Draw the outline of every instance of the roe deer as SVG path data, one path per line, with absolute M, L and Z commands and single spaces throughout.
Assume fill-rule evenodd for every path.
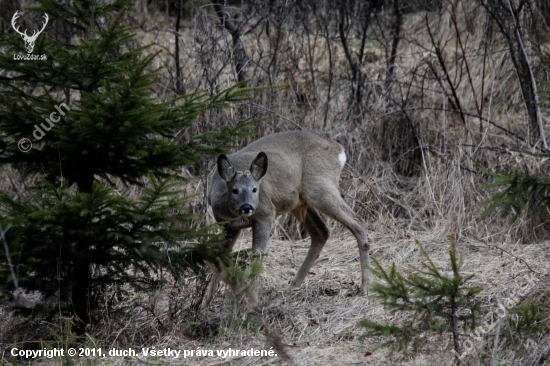
M 344 202 L 339 193 L 339 181 L 341 171 L 346 161 L 346 155 L 341 145 L 312 132 L 304 131 L 288 131 L 265 136 L 228 157 L 220 155 L 217 162 L 217 170 L 213 175 L 209 189 L 208 200 L 216 220 L 228 222 L 225 227 L 227 234 L 229 247 L 233 248 L 242 228 L 252 227 L 253 237 L 253 248 L 261 252 L 265 252 L 275 217 L 290 212 L 303 224 L 311 238 L 311 245 L 304 261 L 291 283 L 291 287 L 299 287 L 328 239 L 330 233 L 317 210 L 338 221 L 351 231 L 358 242 L 362 279 L 362 291 L 366 291 L 370 282 L 369 261 L 369 248 L 364 221 Z M 204 297 L 203 308 L 210 302 L 217 288 L 218 278 L 214 276 Z

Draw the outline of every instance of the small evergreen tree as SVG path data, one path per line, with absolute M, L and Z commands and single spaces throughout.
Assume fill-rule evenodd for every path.
M 385 282 L 374 283 L 371 290 L 393 314 L 401 314 L 402 323 L 398 324 L 382 324 L 366 319 L 362 320 L 359 324 L 367 329 L 365 336 L 391 337 L 383 344 L 390 347 L 391 351 L 407 351 L 410 345 L 414 353 L 424 346 L 428 338 L 419 336 L 424 332 L 452 333 L 454 348 L 456 353 L 455 364 L 460 365 L 459 355 L 461 355 L 460 336 L 461 329 L 474 329 L 476 325 L 476 316 L 479 312 L 480 304 L 475 298 L 482 289 L 477 286 L 470 286 L 466 285 L 473 275 L 465 277 L 460 273 L 462 265 L 462 259 L 457 256 L 454 237 L 451 242 L 451 248 L 449 252 L 452 275 L 447 275 L 442 273 L 433 262 L 419 242 L 416 242 L 420 249 L 426 261 L 422 263 L 422 269 L 414 268 L 412 273 L 405 277 L 396 270 L 394 262 L 388 272 L 374 259 L 375 268 L 371 271 Z
M 183 210 L 186 198 L 177 193 L 182 179 L 175 174 L 182 165 L 196 164 L 205 155 L 224 151 L 223 147 L 243 134 L 242 126 L 200 134 L 183 143 L 174 141 L 174 132 L 190 127 L 205 110 L 220 109 L 247 98 L 250 90 L 238 85 L 211 96 L 203 91 L 160 103 L 151 91 L 158 80 L 159 70 L 151 70 L 155 54 L 146 54 L 148 46 L 135 47 L 133 29 L 124 25 L 124 15 L 129 1 L 117 0 L 109 4 L 96 0 L 61 3 L 51 0 L 41 0 L 38 8 L 31 9 L 49 14 L 48 29 L 64 29 L 69 36 L 52 38 L 43 33 L 35 44 L 34 53 L 47 55 L 47 60 L 37 61 L 14 60 L 13 55 L 26 52 L 20 36 L 8 32 L 4 21 L 0 26 L 0 69 L 6 70 L 0 81 L 0 165 L 15 167 L 25 178 L 34 177 L 28 191 L 16 198 L 4 192 L 0 194 L 0 225 L 11 228 L 5 237 L 12 266 L 0 262 L 0 281 L 14 291 L 16 286 L 29 291 L 39 291 L 44 297 L 70 301 L 78 321 L 77 332 L 83 332 L 99 302 L 102 289 L 109 286 L 120 293 L 122 283 L 149 289 L 158 285 L 157 273 L 165 268 L 175 275 L 188 268 L 195 268 L 207 259 L 220 254 L 207 248 L 222 248 L 223 237 L 213 233 L 210 227 L 195 232 L 187 224 L 194 218 Z M 114 188 L 117 182 L 144 187 L 136 200 L 123 195 Z M 18 142 L 25 138 L 33 141 L 31 150 L 22 149 Z M 191 239 L 205 245 L 192 248 L 183 246 L 182 242 Z M 17 265 L 18 278 L 14 279 L 10 269 Z M 10 297 L 8 291 L 1 296 Z
M 539 171 L 536 175 L 516 170 L 510 173 L 504 172 L 492 173 L 487 171 L 493 178 L 493 182 L 484 186 L 488 189 L 493 188 L 500 188 L 500 191 L 493 194 L 490 200 L 485 203 L 485 209 L 482 216 L 486 216 L 493 212 L 498 210 L 502 218 L 512 215 L 512 221 L 515 221 L 524 210 L 528 209 L 531 216 L 536 217 L 542 220 L 548 216 L 548 207 L 550 207 L 550 178 L 545 172 Z

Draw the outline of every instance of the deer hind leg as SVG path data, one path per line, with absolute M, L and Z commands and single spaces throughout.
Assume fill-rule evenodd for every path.
M 315 261 L 319 256 L 330 234 L 329 230 L 324 222 L 317 212 L 312 207 L 308 207 L 304 218 L 303 212 L 292 212 L 304 225 L 311 238 L 311 245 L 305 259 L 291 283 L 290 287 L 299 287 L 302 283 Z
M 208 285 L 202 300 L 201 309 L 207 308 L 210 304 L 218 288 L 221 279 L 217 271 L 213 270 L 213 274 L 211 279 Z M 227 237 L 229 241 L 228 243 L 229 249 L 232 249 L 236 242 L 240 234 L 240 230 L 231 230 L 227 229 L 227 233 L 226 237 Z
M 314 198 L 309 197 L 308 203 L 315 208 L 339 222 L 352 232 L 357 241 L 359 250 L 359 256 L 361 268 L 362 284 L 361 292 L 366 293 L 370 284 L 370 264 L 368 239 L 364 221 L 347 205 L 340 195 L 337 186 L 330 187 L 317 191 Z

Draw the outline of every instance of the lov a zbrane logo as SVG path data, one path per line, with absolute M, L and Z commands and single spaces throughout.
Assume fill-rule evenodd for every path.
M 19 27 L 16 25 L 16 21 L 19 17 L 18 12 L 20 11 L 16 11 L 12 18 L 11 24 L 14 30 L 19 34 L 20 34 L 24 41 L 26 50 L 28 54 L 27 57 L 16 57 L 14 54 L 14 59 L 38 59 L 38 57 L 29 57 L 35 55 L 31 55 L 34 48 L 35 43 L 38 37 L 44 30 L 47 24 L 49 19 L 48 14 L 44 13 L 44 20 L 42 27 L 42 29 L 38 30 L 34 30 L 32 35 L 28 35 L 26 30 L 23 32 L 19 31 Z M 47 57 L 43 54 L 40 59 L 44 59 Z

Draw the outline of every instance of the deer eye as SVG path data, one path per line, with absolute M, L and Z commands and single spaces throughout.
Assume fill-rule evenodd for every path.
M 239 193 L 238 189 L 235 188 L 232 190 L 233 194 L 238 194 Z
M 252 192 L 255 193 L 257 192 L 257 188 L 253 188 Z

